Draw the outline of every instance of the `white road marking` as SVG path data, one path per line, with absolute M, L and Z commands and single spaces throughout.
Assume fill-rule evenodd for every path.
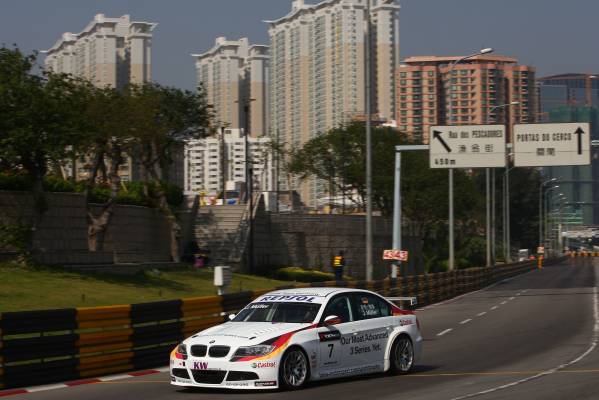
M 114 375 L 98 378 L 99 380 L 103 382 L 119 380 L 131 378 L 131 375 L 122 374 L 120 375 Z
M 492 388 L 482 391 L 453 398 L 452 400 L 461 400 L 494 392 L 528 382 L 541 377 L 553 374 L 580 361 L 595 350 L 599 342 L 599 312 L 598 291 L 596 286 L 593 287 L 594 315 L 595 323 L 593 329 L 593 333 L 590 346 L 587 350 L 578 357 L 570 362 L 564 363 L 556 367 L 526 378 L 503 385 Z
M 507 303 L 507 302 L 508 301 L 504 301 L 499 304 L 503 305 Z
M 442 336 L 446 334 L 447 333 L 451 332 L 454 329 L 450 328 L 448 329 L 447 329 L 437 334 L 437 336 Z
M 170 371 L 170 367 L 163 367 L 161 368 L 157 368 L 156 370 L 160 372 L 168 372 Z
M 57 389 L 67 388 L 68 386 L 64 384 L 50 384 L 52 385 L 47 385 L 37 386 L 24 389 L 31 393 L 35 392 L 38 392 Z
M 513 300 L 516 298 L 514 297 L 510 297 L 509 300 Z
M 479 317 L 484 315 L 488 312 L 484 311 L 485 312 L 482 312 L 476 315 L 478 316 L 479 316 Z
M 491 307 L 491 310 L 494 310 L 498 308 L 498 306 L 495 306 Z
M 460 324 L 465 324 L 473 320 L 471 319 L 467 319 L 462 321 L 461 320 Z

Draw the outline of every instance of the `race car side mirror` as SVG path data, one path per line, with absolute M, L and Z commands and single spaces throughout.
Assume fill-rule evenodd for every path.
M 235 318 L 236 314 L 229 314 L 228 317 L 229 320 L 231 321 Z
M 341 318 L 335 315 L 328 315 L 324 320 L 324 324 L 325 326 L 329 326 L 338 324 L 342 323 L 342 322 Z

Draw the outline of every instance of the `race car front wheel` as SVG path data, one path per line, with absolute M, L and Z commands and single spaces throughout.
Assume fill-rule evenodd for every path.
M 281 362 L 279 372 L 279 379 L 283 387 L 289 389 L 293 390 L 301 388 L 307 382 L 309 374 L 309 365 L 307 357 L 301 349 L 294 347 L 287 351 L 284 355 Z
M 393 374 L 406 374 L 412 369 L 414 357 L 414 350 L 412 342 L 407 335 L 400 335 L 394 342 L 391 350 L 390 359 L 390 372 Z

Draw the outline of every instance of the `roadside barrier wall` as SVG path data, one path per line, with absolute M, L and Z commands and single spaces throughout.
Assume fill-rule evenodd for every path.
M 271 290 L 239 292 L 230 294 L 137 304 L 86 308 L 76 308 L 19 312 L 8 312 L 0 314 L 0 390 L 11 388 L 85 379 L 97 376 L 167 365 L 169 353 L 180 341 L 198 331 L 225 322 L 227 314 L 236 312 L 255 298 Z M 326 282 L 279 287 L 278 289 L 301 287 L 341 286 L 373 290 L 385 296 L 417 296 L 419 306 L 434 303 L 485 287 L 493 283 L 537 268 L 535 262 L 528 261 L 491 268 L 475 268 L 401 278 L 395 280 Z M 547 260 L 546 264 L 557 263 L 565 258 Z

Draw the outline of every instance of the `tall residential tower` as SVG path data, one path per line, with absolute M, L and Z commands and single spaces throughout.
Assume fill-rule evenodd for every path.
M 300 147 L 307 140 L 365 114 L 365 29 L 368 19 L 371 23 L 371 63 L 372 67 L 371 104 L 372 114 L 378 118 L 392 120 L 395 115 L 395 71 L 399 63 L 399 6 L 378 0 L 369 0 L 371 6 L 370 19 L 366 14 L 367 0 L 327 0 L 317 4 L 305 4 L 303 0 L 294 0 L 289 15 L 273 21 L 268 21 L 271 44 L 270 93 L 270 135 L 289 147 Z M 326 194 L 326 186 L 313 180 L 301 185 L 295 179 L 291 184 L 294 189 L 299 189 L 303 199 L 314 207 L 317 198 Z M 286 186 L 287 180 L 281 180 L 282 187 Z
M 140 84 L 151 81 L 151 55 L 152 33 L 156 23 L 130 21 L 130 15 L 124 15 L 118 18 L 109 18 L 102 14 L 97 14 L 81 33 L 75 34 L 68 32 L 64 33 L 54 46 L 43 52 L 47 54 L 45 61 L 46 67 L 58 73 L 66 73 L 87 79 L 98 87 L 110 86 L 120 88 L 130 83 Z
M 197 81 L 205 89 L 208 103 L 212 105 L 214 113 L 214 126 L 225 126 L 232 129 L 245 128 L 245 111 L 244 106 L 248 103 L 248 129 L 252 137 L 267 135 L 267 99 L 268 71 L 269 65 L 268 46 L 260 45 L 254 45 L 250 46 L 247 37 L 235 41 L 227 40 L 224 36 L 216 39 L 214 47 L 202 54 L 191 54 L 196 60 Z

